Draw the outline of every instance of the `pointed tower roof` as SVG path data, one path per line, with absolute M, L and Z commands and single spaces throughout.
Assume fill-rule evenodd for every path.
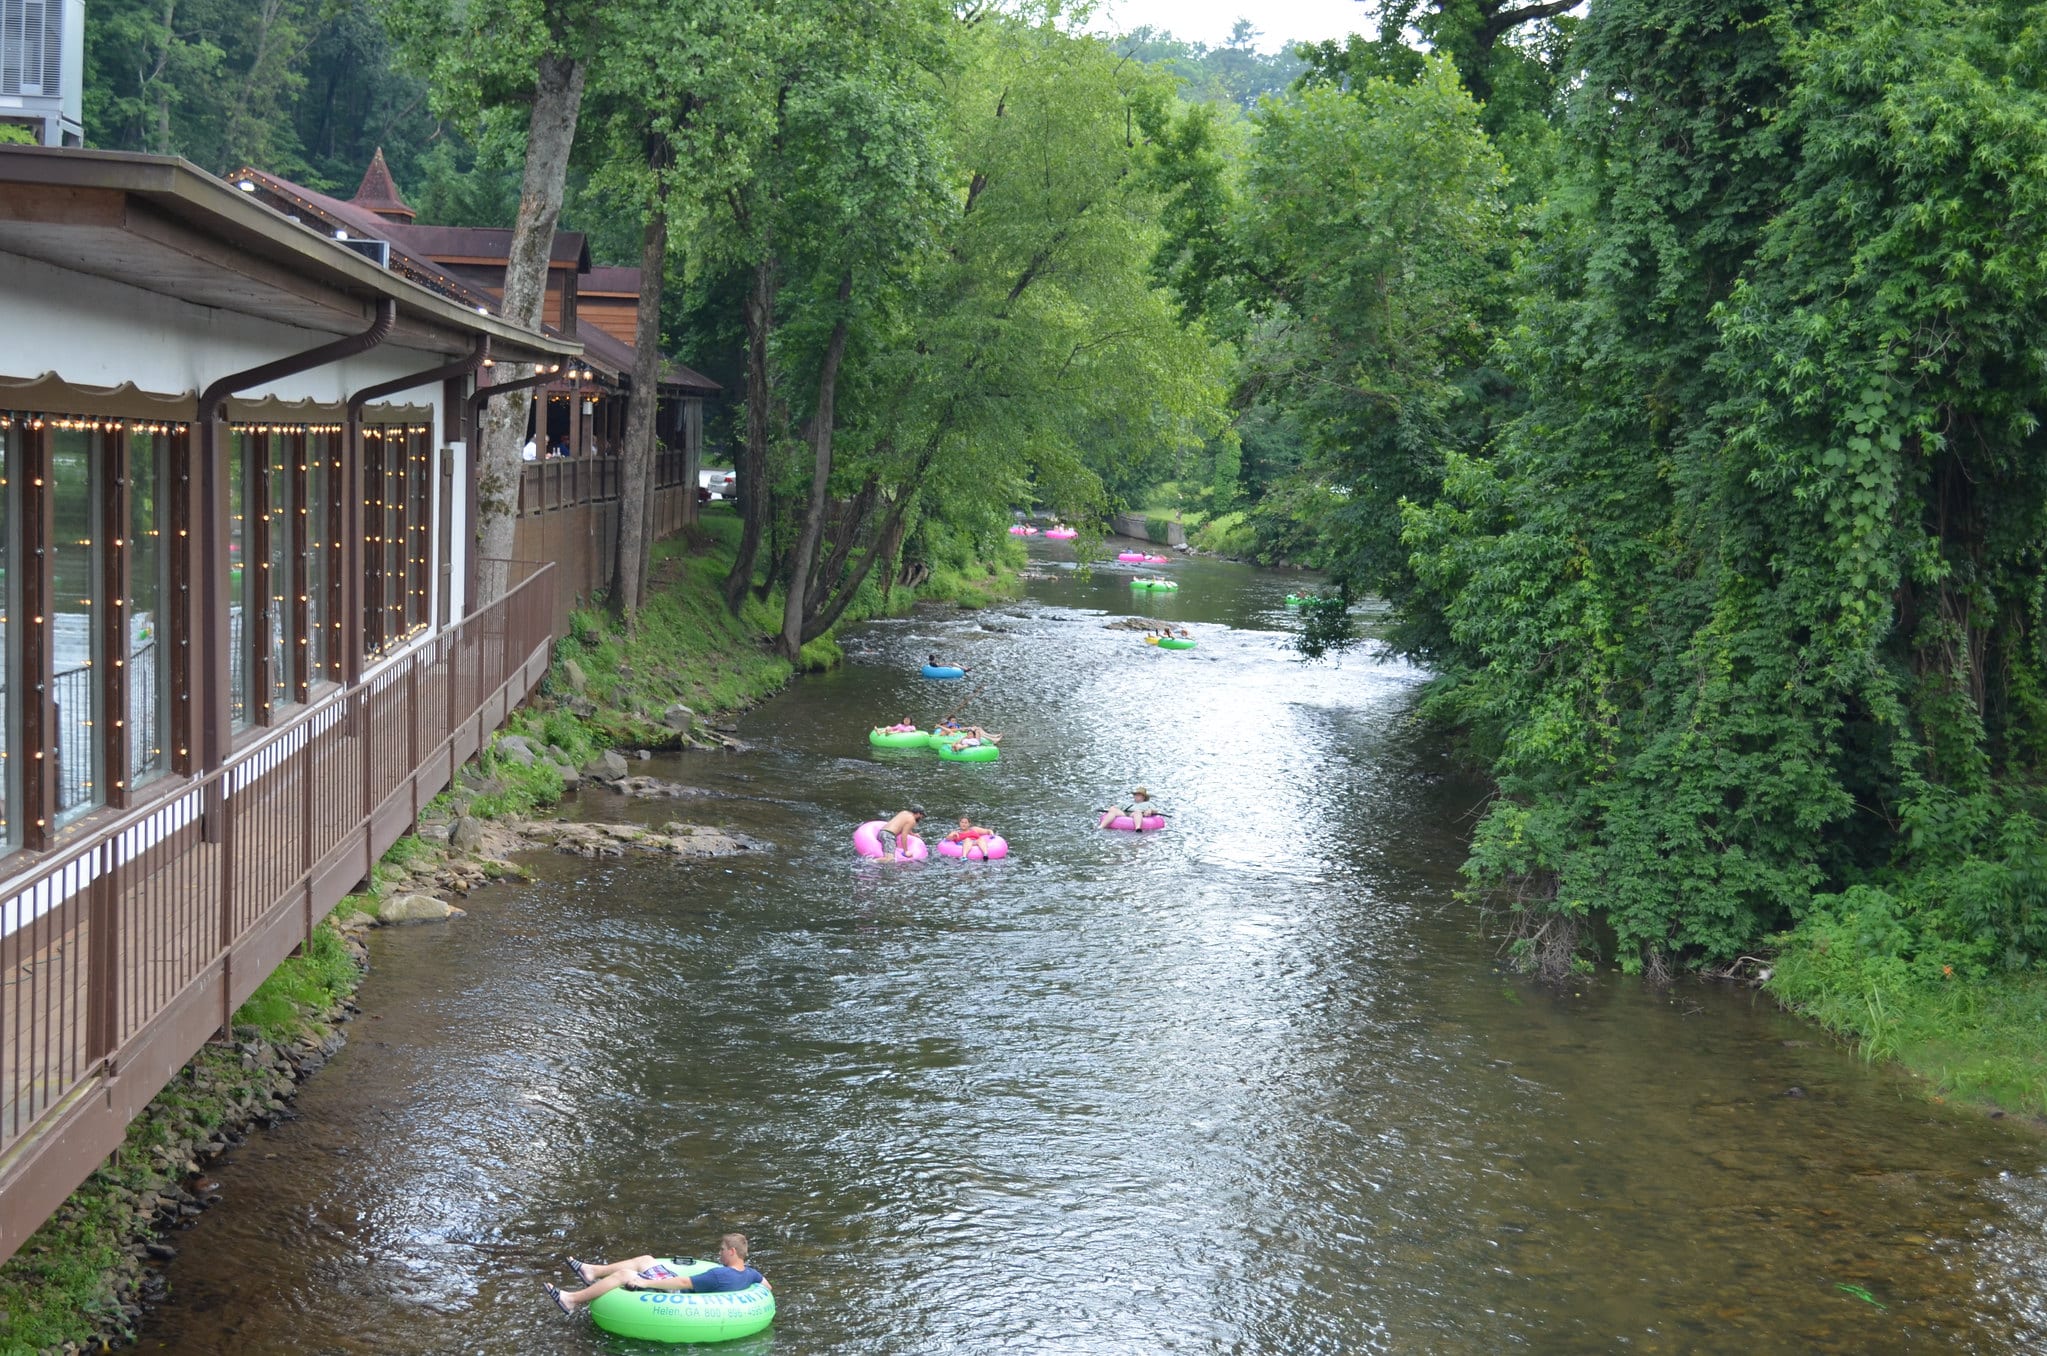
M 417 214 L 401 198 L 388 168 L 381 147 L 378 147 L 351 204 L 384 218 L 409 224 Z

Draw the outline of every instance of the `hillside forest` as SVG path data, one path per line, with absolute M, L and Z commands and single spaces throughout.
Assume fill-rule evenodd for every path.
M 1963 1023 L 2037 985 L 2047 954 L 2046 458 L 2047 14 L 2019 0 L 1366 0 L 1356 37 L 1262 55 L 1248 26 L 1216 49 L 1153 33 L 1089 37 L 1057 0 L 575 4 L 574 0 L 113 0 L 93 6 L 87 126 L 93 144 L 179 153 L 216 172 L 246 161 L 346 194 L 378 145 L 424 220 L 507 226 L 519 207 L 537 73 L 574 70 L 579 104 L 559 218 L 609 264 L 662 260 L 666 344 L 734 392 L 726 433 L 754 499 L 733 596 L 772 587 L 791 599 L 787 643 L 822 634 L 853 595 L 910 561 L 934 568 L 996 550 L 1011 508 L 1035 504 L 1095 524 L 1114 508 L 1180 517 L 1200 546 L 1327 573 L 1301 638 L 1308 657 L 1359 656 L 1351 604 L 1385 598 L 1392 628 L 1368 644 L 1428 666 L 1427 714 L 1454 729 L 1499 788 L 1477 826 L 1467 874 L 1535 968 L 1774 970 L 1779 992 L 1881 1046 L 1913 1002 Z

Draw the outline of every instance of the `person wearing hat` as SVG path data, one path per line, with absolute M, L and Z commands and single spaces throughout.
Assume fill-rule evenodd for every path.
M 1104 813 L 1100 826 L 1106 828 L 1113 819 L 1120 815 L 1128 817 L 1134 826 L 1141 827 L 1143 818 L 1147 816 L 1163 817 L 1164 811 L 1152 802 L 1147 788 L 1140 786 L 1133 789 L 1131 793 L 1132 800 L 1130 804 L 1112 807 Z
M 898 840 L 901 835 L 914 831 L 925 814 L 923 808 L 914 806 L 893 815 L 876 835 L 883 849 L 884 860 L 898 861 Z

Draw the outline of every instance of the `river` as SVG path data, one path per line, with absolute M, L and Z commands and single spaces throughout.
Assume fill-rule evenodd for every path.
M 1661 990 L 1612 974 L 1554 991 L 1508 973 L 1473 907 L 1454 898 L 1463 845 L 1482 795 L 1413 712 L 1423 673 L 1367 654 L 1312 666 L 1291 658 L 1283 596 L 1299 579 L 1205 560 L 1175 563 L 1179 594 L 1134 603 L 1126 572 L 1072 570 L 1064 547 L 1033 546 L 1045 572 L 1019 605 L 864 626 L 839 671 L 803 680 L 741 722 L 751 753 L 659 759 L 650 769 L 721 793 L 715 800 L 645 803 L 587 791 L 565 813 L 730 825 L 773 845 L 735 865 L 538 858 L 534 883 L 481 893 L 456 925 L 378 934 L 350 1045 L 301 1091 L 297 1118 L 251 1141 L 218 1170 L 223 1200 L 184 1235 L 142 1349 L 186 1353 L 626 1353 L 644 1349 L 557 1313 L 540 1283 L 568 1280 L 561 1258 L 709 1252 L 724 1229 L 747 1231 L 779 1297 L 775 1327 L 722 1350 L 795 1353 L 1889 1352 L 2038 1350 L 2047 1339 L 2047 1145 L 2028 1129 L 1938 1105 L 1742 988 L 1686 980 Z M 895 865 L 854 859 L 850 829 L 914 801 L 940 819 L 965 810 L 1011 839 L 1007 862 Z M 998 765 L 870 751 L 865 731 L 900 715 L 923 721 L 973 693 L 969 716 L 1007 735 Z M 1173 814 L 1168 830 L 1141 837 L 1096 831 L 1092 812 L 1140 782 Z M 1189 626 L 1200 648 L 1167 654 L 1104 622 L 1140 610 Z M 929 650 L 972 667 L 966 682 L 927 683 L 915 667 Z

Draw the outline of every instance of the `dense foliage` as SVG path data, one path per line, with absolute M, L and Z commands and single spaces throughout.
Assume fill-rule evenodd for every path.
M 1396 645 L 1438 666 L 1431 709 L 1464 728 L 1501 785 L 1473 844 L 1472 878 L 1509 901 L 1531 958 L 1554 968 L 1603 952 L 1630 968 L 1726 962 L 1796 924 L 1788 957 L 1812 975 L 1863 954 L 1921 983 L 2039 968 L 2047 950 L 2047 842 L 2039 820 L 2047 487 L 2040 472 L 2047 231 L 2037 205 L 2047 156 L 2047 34 L 2034 7 L 2005 0 L 1595 0 L 1573 21 L 1559 7 L 1484 0 L 1383 0 L 1381 38 L 1313 48 L 1301 91 L 1233 128 L 1184 113 L 1177 144 L 1200 144 L 1169 167 L 1184 212 L 1158 265 L 1187 308 L 1239 342 L 1239 422 L 1294 430 L 1298 457 L 1238 486 L 1268 549 L 1328 564 L 1346 597 L 1377 592 L 1397 604 Z M 1431 99 L 1438 122 L 1404 141 L 1359 134 Z M 1310 650 L 1345 642 L 1339 617 L 1309 627 Z M 1421 199 L 1426 229 L 1403 231 L 1394 220 L 1403 199 Z

